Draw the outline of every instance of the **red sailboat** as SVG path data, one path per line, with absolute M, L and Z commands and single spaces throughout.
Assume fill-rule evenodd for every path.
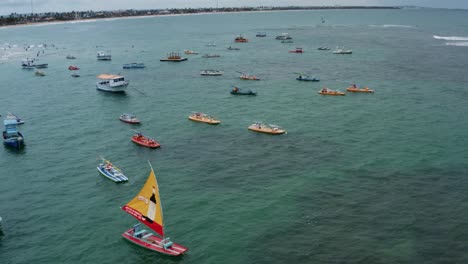
M 136 218 L 141 224 L 134 225 L 133 227 L 122 234 L 124 238 L 133 243 L 142 247 L 168 255 L 175 256 L 179 256 L 189 249 L 176 243 L 171 242 L 169 238 L 165 237 L 165 232 L 163 222 L 163 214 L 157 181 L 153 170 L 151 167 L 151 171 L 143 187 L 137 195 L 121 209 Z M 143 230 L 141 223 L 157 233 L 153 234 L 151 231 Z
M 135 143 L 146 147 L 153 148 L 159 148 L 160 146 L 160 144 L 153 139 L 145 136 L 140 132 L 136 131 L 137 133 L 136 135 L 132 136 L 131 140 Z

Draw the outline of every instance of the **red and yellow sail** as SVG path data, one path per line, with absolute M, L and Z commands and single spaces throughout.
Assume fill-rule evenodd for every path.
M 151 171 L 146 182 L 143 187 L 140 191 L 137 196 L 136 196 L 122 208 L 125 211 L 150 228 L 156 232 L 160 235 L 164 237 L 163 219 L 162 208 L 160 200 L 158 187 L 155 175 L 153 170 L 151 168 Z

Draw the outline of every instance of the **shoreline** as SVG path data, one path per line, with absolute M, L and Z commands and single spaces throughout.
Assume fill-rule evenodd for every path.
M 35 22 L 31 21 L 25 23 L 21 23 L 6 25 L 0 25 L 0 29 L 32 26 L 53 25 L 67 24 L 80 23 L 117 20 L 120 19 L 132 19 L 160 17 L 168 17 L 179 16 L 196 15 L 219 14 L 235 13 L 262 12 L 271 12 L 294 11 L 308 11 L 331 10 L 399 10 L 403 7 L 381 6 L 383 7 L 373 6 L 349 6 L 335 7 L 329 6 L 331 7 L 296 7 L 282 8 L 264 9 L 242 10 L 238 10 L 224 9 L 219 11 L 215 10 L 211 11 L 189 12 L 181 13 L 163 13 L 143 15 L 126 15 L 120 16 L 98 17 L 83 18 L 62 20 L 54 19 L 56 20 L 42 21 Z

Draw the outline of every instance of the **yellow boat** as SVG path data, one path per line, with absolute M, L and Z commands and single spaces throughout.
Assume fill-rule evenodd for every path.
M 335 90 L 332 90 L 327 88 L 324 88 L 318 92 L 319 94 L 323 95 L 340 96 L 344 96 L 345 94 L 346 93 Z
M 261 122 L 256 122 L 248 127 L 249 130 L 262 133 L 277 135 L 286 133 L 287 131 L 278 126 L 269 124 L 265 124 Z
M 354 83 L 352 86 L 347 88 L 346 90 L 350 92 L 354 92 L 369 93 L 374 93 L 374 90 L 369 89 L 368 87 L 362 88 L 357 87 Z
M 194 112 L 196 113 L 191 114 L 188 118 L 193 121 L 207 123 L 207 124 L 216 125 L 220 123 L 221 123 L 221 121 L 214 118 L 214 117 L 198 112 Z

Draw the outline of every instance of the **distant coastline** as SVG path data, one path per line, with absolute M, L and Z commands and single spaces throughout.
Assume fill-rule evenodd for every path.
M 0 27 L 22 26 L 47 23 L 67 22 L 88 20 L 135 17 L 149 17 L 154 16 L 177 15 L 202 14 L 211 13 L 221 13 L 263 11 L 277 11 L 300 10 L 319 10 L 342 9 L 402 9 L 402 7 L 392 6 L 291 6 L 287 7 L 241 7 L 219 8 L 195 8 L 173 9 L 154 9 L 136 10 L 100 11 L 52 12 L 28 14 L 21 14 L 13 13 L 7 16 L 0 16 Z

